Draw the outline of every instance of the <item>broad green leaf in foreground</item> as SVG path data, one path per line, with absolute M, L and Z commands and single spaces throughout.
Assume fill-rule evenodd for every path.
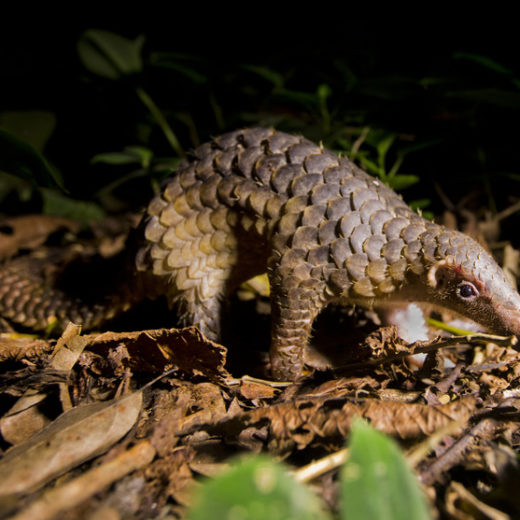
M 187 517 L 191 520 L 223 519 L 244 520 L 318 520 L 328 518 L 323 512 L 318 498 L 304 486 L 288 475 L 285 467 L 262 456 L 241 460 L 226 472 L 206 482 L 195 494 L 192 507 Z
M 426 520 L 430 519 L 429 510 L 418 481 L 408 466 L 396 443 L 359 419 L 353 425 L 350 443 L 350 455 L 341 472 L 341 518 L 351 520 Z

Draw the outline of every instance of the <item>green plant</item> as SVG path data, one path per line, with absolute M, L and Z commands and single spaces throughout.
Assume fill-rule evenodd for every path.
M 359 419 L 352 428 L 348 458 L 340 471 L 340 518 L 347 520 L 401 520 L 405 518 L 412 520 L 425 520 L 430 518 L 428 507 L 419 485 L 395 442 L 377 431 Z M 261 520 L 279 520 L 325 519 L 330 518 L 320 501 L 309 489 L 289 476 L 286 467 L 263 456 L 255 456 L 239 460 L 226 472 L 206 482 L 197 490 L 188 513 L 189 520 L 201 520 L 209 518 L 223 518 Z

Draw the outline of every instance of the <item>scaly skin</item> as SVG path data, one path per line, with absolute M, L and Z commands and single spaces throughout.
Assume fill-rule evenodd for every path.
M 416 214 L 390 189 L 361 170 L 345 157 L 341 158 L 306 139 L 269 129 L 255 128 L 228 133 L 196 149 L 190 159 L 183 162 L 160 196 L 152 200 L 142 225 L 144 242 L 136 258 L 137 272 L 148 281 L 138 283 L 166 296 L 179 310 L 184 323 L 195 324 L 210 338 L 219 339 L 221 302 L 240 282 L 267 269 L 271 283 L 272 305 L 271 357 L 273 374 L 276 378 L 295 379 L 304 371 L 303 353 L 316 315 L 329 303 L 359 304 L 369 308 L 395 300 L 425 301 L 449 308 L 480 323 L 495 332 L 520 333 L 520 297 L 507 281 L 501 269 L 488 253 L 471 238 L 428 221 Z M 0 314 L 10 307 L 0 291 Z M 134 290 L 131 297 L 138 300 L 141 290 Z

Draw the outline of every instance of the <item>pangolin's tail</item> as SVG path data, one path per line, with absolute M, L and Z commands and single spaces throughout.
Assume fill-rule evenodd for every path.
M 45 330 L 50 327 L 61 331 L 69 321 L 80 324 L 86 329 L 93 329 L 131 307 L 135 303 L 143 299 L 144 290 L 141 276 L 136 273 L 127 250 L 110 259 L 73 253 L 58 248 L 38 251 L 38 256 L 31 254 L 16 258 L 0 265 L 0 316 L 12 322 L 34 330 Z

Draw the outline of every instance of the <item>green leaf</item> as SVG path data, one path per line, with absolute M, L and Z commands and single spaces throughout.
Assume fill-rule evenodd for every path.
M 165 52 L 155 52 L 150 55 L 150 62 L 153 66 L 173 70 L 181 74 L 197 84 L 205 84 L 208 82 L 208 78 L 190 66 L 184 65 L 179 62 L 188 60 L 193 61 L 198 61 L 197 57 L 177 53 Z
M 99 220 L 105 216 L 104 211 L 95 203 L 73 199 L 59 192 L 50 189 L 42 188 L 41 193 L 43 201 L 43 213 L 75 219 L 84 222 L 88 222 L 94 220 Z
M 259 76 L 271 83 L 276 88 L 282 89 L 284 84 L 284 80 L 283 76 L 279 73 L 267 67 L 252 65 L 243 65 L 242 68 Z
M 28 144 L 19 139 L 10 133 L 0 129 L 0 170 L 23 178 L 30 181 L 39 186 L 63 186 L 62 181 L 58 173 L 50 166 L 42 155 L 41 155 Z
M 370 174 L 381 176 L 381 172 L 379 167 L 372 161 L 365 156 L 361 154 L 357 154 L 355 157 L 359 160 L 365 170 L 366 169 Z
M 193 497 L 192 505 L 186 516 L 191 520 L 224 519 L 247 520 L 318 520 L 328 518 L 323 512 L 321 504 L 317 497 L 302 484 L 297 482 L 287 474 L 287 468 L 262 456 L 241 460 L 224 473 L 206 482 L 198 489 Z
M 78 52 L 81 60 L 86 69 L 95 74 L 110 79 L 115 80 L 122 76 L 138 73 L 142 71 L 142 64 L 141 51 L 146 37 L 142 35 L 133 40 L 128 39 L 108 31 L 91 29 L 84 32 L 78 43 Z
M 43 153 L 46 144 L 55 129 L 56 123 L 55 115 L 51 112 L 41 111 L 13 111 L 11 112 L 4 112 L 0 113 L 0 128 L 29 145 L 39 153 Z
M 371 427 L 363 421 L 358 420 L 353 423 L 350 442 L 350 455 L 341 472 L 341 518 L 347 520 L 400 520 L 404 519 L 415 520 L 431 519 L 426 501 L 418 482 L 406 462 L 397 444 L 392 440 Z
M 462 52 L 458 52 L 454 54 L 454 59 L 466 60 L 471 61 L 480 65 L 484 67 L 504 75 L 509 75 L 513 72 L 510 69 L 504 66 L 489 57 L 471 53 Z
M 485 103 L 499 107 L 513 109 L 517 110 L 520 109 L 520 93 L 517 92 L 494 88 L 482 88 L 482 89 L 454 91 L 446 93 L 446 96 L 452 98 L 460 98 L 475 101 L 473 102 Z
M 441 144 L 444 140 L 440 139 L 433 139 L 425 141 L 418 142 L 408 146 L 400 148 L 398 154 L 405 156 L 411 153 L 424 150 L 431 147 Z
M 431 201 L 430 199 L 426 198 L 424 199 L 420 199 L 414 200 L 409 203 L 409 207 L 414 210 L 414 211 L 418 209 L 422 209 L 430 205 Z
M 425 77 L 417 81 L 419 85 L 424 88 L 428 88 L 434 86 L 444 86 L 452 82 L 452 80 L 448 78 L 436 77 Z
M 320 84 L 317 89 L 317 94 L 318 98 L 321 102 L 325 102 L 328 97 L 332 94 L 332 91 L 328 84 Z
M 149 167 L 150 164 L 153 157 L 153 152 L 148 148 L 136 146 L 130 146 L 125 148 L 122 152 L 113 152 L 98 154 L 91 159 L 92 164 L 101 163 L 116 165 L 131 164 L 138 164 L 145 168 Z
M 98 163 L 102 163 L 114 165 L 133 164 L 140 163 L 139 159 L 134 153 L 124 152 L 113 152 L 98 154 L 91 159 L 91 163 L 95 164 Z
M 387 153 L 389 149 L 394 142 L 396 138 L 396 134 L 389 134 L 380 140 L 376 147 L 378 155 L 380 166 L 384 166 L 384 161 Z
M 417 183 L 420 179 L 418 176 L 410 174 L 409 175 L 405 174 L 399 174 L 392 177 L 389 177 L 385 179 L 388 184 L 392 189 L 397 190 L 402 190 Z
M 283 99 L 300 104 L 308 109 L 315 109 L 319 101 L 315 93 L 311 93 L 300 91 L 293 90 L 282 88 L 278 88 L 274 91 L 276 95 Z

